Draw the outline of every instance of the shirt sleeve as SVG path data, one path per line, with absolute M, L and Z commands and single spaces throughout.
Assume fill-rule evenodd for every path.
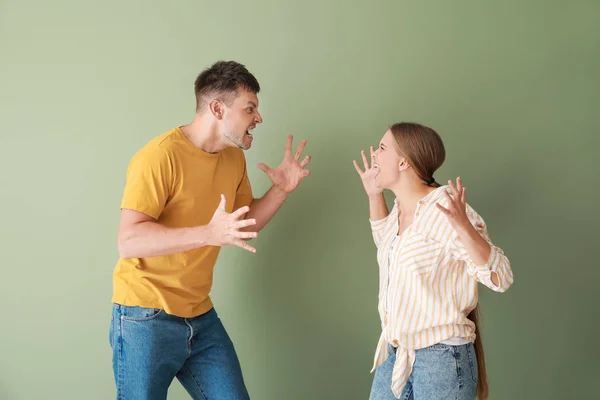
M 454 230 L 449 241 L 450 252 L 453 258 L 467 263 L 468 272 L 474 279 L 495 291 L 500 292 L 506 291 L 513 284 L 513 275 L 510 262 L 501 248 L 493 244 L 489 236 L 485 222 L 472 208 L 468 207 L 467 213 L 470 221 L 480 235 L 490 244 L 491 250 L 490 256 L 486 264 L 482 265 L 476 265 L 470 257 L 466 248 Z M 491 278 L 493 272 L 497 273 L 499 284 L 495 285 Z
M 389 215 L 385 217 L 385 218 L 377 220 L 369 220 L 370 222 L 373 238 L 376 246 L 379 247 L 380 244 L 383 238 L 384 233 L 387 221 L 389 217 Z
M 247 169 L 245 157 L 242 152 L 243 168 L 243 176 L 239 184 L 237 189 L 236 194 L 234 205 L 234 210 L 238 209 L 245 206 L 250 206 L 254 199 L 250 182 L 247 173 Z
M 144 148 L 134 156 L 129 164 L 123 198 L 121 204 L 121 208 L 130 209 L 141 212 L 158 220 L 170 196 L 172 187 L 173 177 L 173 170 L 170 158 L 165 150 L 160 148 Z

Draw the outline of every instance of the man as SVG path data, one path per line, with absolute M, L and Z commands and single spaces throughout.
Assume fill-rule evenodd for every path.
M 120 257 L 114 272 L 113 318 L 111 324 L 110 340 L 113 351 L 113 366 L 118 399 L 165 399 L 170 384 L 175 376 L 194 399 L 249 399 L 233 344 L 219 319 L 209 296 L 215 263 L 221 246 L 235 245 L 254 253 L 256 249 L 247 243 L 267 224 L 288 196 L 310 172 L 304 168 L 310 160 L 308 156 L 298 161 L 307 141 L 302 141 L 292 156 L 292 135 L 288 139 L 282 163 L 276 168 L 258 165 L 271 179 L 273 186 L 261 199 L 254 199 L 248 178 L 243 150 L 250 149 L 253 139 L 251 131 L 263 120 L 258 111 L 259 82 L 241 63 L 219 61 L 201 73 L 195 81 L 196 115 L 190 124 L 173 129 L 152 140 L 135 155 L 129 165 L 121 209 L 118 243 Z

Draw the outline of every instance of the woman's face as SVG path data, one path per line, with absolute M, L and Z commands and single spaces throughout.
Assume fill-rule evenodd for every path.
M 406 158 L 397 153 L 397 145 L 390 130 L 388 130 L 380 141 L 379 147 L 375 152 L 373 158 L 373 166 L 379 170 L 375 178 L 375 182 L 379 188 L 389 189 L 399 180 L 401 171 L 406 169 L 407 162 Z

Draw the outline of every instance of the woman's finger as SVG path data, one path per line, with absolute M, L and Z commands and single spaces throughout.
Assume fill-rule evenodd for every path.
M 364 150 L 362 150 L 361 153 L 362 158 L 365 170 L 365 171 L 369 169 L 369 163 L 366 154 Z
M 360 177 L 365 172 L 361 170 L 357 162 L 355 161 L 357 160 L 353 160 L 353 164 L 356 170 Z
M 449 214 L 450 216 L 450 211 L 444 207 L 442 206 L 438 203 L 436 203 L 437 208 L 443 213 L 448 216 Z

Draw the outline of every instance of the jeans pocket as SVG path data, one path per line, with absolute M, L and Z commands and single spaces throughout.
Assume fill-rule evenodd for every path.
M 136 306 L 120 306 L 120 313 L 122 321 L 131 321 L 135 322 L 148 321 L 153 320 L 157 318 L 163 313 L 163 309 L 153 308 L 148 308 Z
M 478 376 L 478 367 L 477 358 L 476 356 L 474 344 L 470 343 L 466 345 L 467 352 L 468 354 L 469 364 L 471 372 L 471 376 L 474 382 L 477 382 Z
M 452 350 L 453 348 L 452 346 L 442 343 L 438 343 L 431 346 L 424 348 L 423 350 L 439 351 L 443 351 Z

